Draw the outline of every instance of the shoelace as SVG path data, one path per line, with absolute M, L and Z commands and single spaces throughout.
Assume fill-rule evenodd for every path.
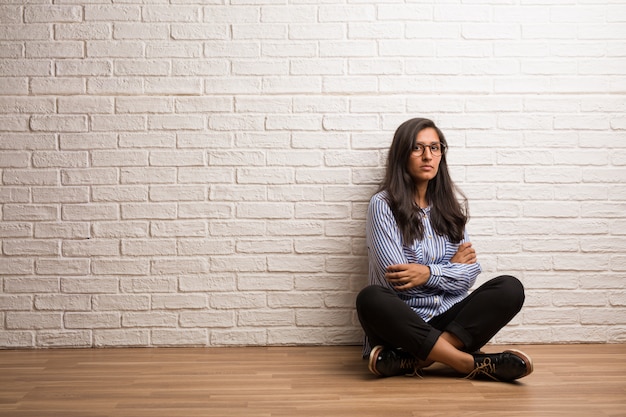
M 409 377 L 413 377 L 416 376 L 422 378 L 423 378 L 421 368 L 418 367 L 418 363 L 416 359 L 411 359 L 403 358 L 400 362 L 400 367 L 403 369 L 408 368 L 412 368 L 414 372 L 405 374 L 405 376 Z
M 480 375 L 484 375 L 496 381 L 499 381 L 499 379 L 492 375 L 496 372 L 495 364 L 492 363 L 491 358 L 487 357 L 484 361 L 465 377 L 467 379 L 472 379 Z

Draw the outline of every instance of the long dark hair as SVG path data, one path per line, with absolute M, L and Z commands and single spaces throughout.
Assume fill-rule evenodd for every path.
M 408 162 L 414 147 L 418 132 L 426 128 L 433 128 L 436 132 L 441 143 L 447 148 L 447 143 L 443 134 L 433 121 L 423 118 L 413 118 L 400 125 L 396 131 L 389 151 L 385 176 L 379 190 L 387 192 L 391 209 L 402 234 L 404 243 L 409 245 L 416 239 L 422 239 L 424 235 L 424 228 L 420 215 L 422 211 L 415 200 L 416 192 L 416 185 L 408 171 Z M 463 239 L 465 226 L 469 217 L 466 197 L 454 184 L 449 174 L 446 159 L 446 155 L 443 151 L 436 176 L 428 183 L 426 197 L 431 207 L 431 223 L 436 233 L 449 238 L 451 242 L 458 243 Z M 458 197 L 462 198 L 463 204 L 459 202 Z

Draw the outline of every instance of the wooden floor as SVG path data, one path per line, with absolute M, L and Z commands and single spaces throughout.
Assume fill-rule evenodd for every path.
M 0 350 L 0 416 L 21 417 L 82 417 L 267 416 L 349 416 L 353 417 L 450 416 L 626 416 L 626 345 L 535 345 L 518 347 L 533 357 L 536 372 L 516 383 L 464 380 L 441 366 L 434 365 L 423 378 L 398 377 L 378 379 L 368 373 L 366 362 L 360 359 L 360 347 L 183 348 L 157 349 Z M 503 346 L 488 346 L 487 351 L 503 350 Z

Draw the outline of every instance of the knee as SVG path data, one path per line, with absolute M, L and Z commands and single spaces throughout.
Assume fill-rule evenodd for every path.
M 356 300 L 356 307 L 357 311 L 365 311 L 370 310 L 374 308 L 375 304 L 377 304 L 381 298 L 381 296 L 385 296 L 389 290 L 384 287 L 376 285 L 370 285 L 361 290 L 358 294 Z
M 508 305 L 512 307 L 516 307 L 518 311 L 522 308 L 525 300 L 525 290 L 523 285 L 520 280 L 513 276 L 508 275 L 504 275 L 496 278 L 499 282 L 501 290 L 502 299 L 506 301 Z

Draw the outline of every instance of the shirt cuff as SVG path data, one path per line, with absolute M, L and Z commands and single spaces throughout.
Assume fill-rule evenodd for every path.
M 432 264 L 434 265 L 428 265 L 428 266 L 430 270 L 430 276 L 425 285 L 429 287 L 437 287 L 440 283 L 442 275 L 442 269 L 440 265 Z

